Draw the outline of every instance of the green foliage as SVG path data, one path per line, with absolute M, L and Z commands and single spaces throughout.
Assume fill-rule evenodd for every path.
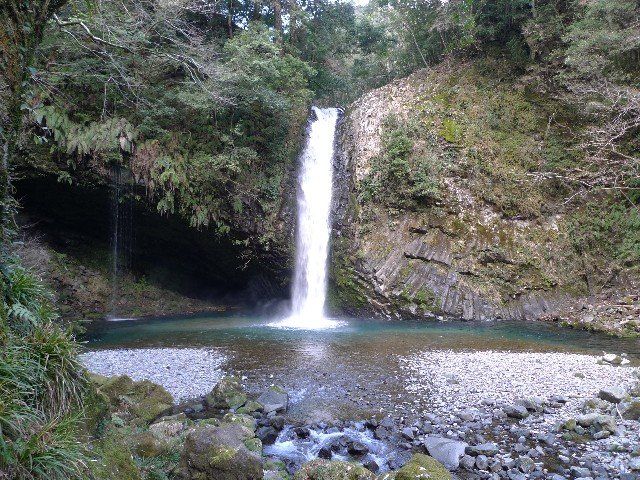
M 77 345 L 58 323 L 48 293 L 36 278 L 20 266 L 14 258 L 5 256 L 1 278 L 2 300 L 0 307 L 0 443 L 0 469 L 17 479 L 70 479 L 83 477 L 84 456 L 77 438 L 84 386 L 83 371 L 77 359 Z
M 414 152 L 416 136 L 416 127 L 409 124 L 400 124 L 397 119 L 390 117 L 385 120 L 382 138 L 382 153 L 371 159 L 370 172 L 363 181 L 362 190 L 363 198 L 369 201 L 375 199 L 383 199 L 383 203 L 392 206 L 402 206 L 410 208 L 416 208 L 422 205 L 427 205 L 439 198 L 440 161 L 424 152 Z
M 569 28 L 565 38 L 568 45 L 565 63 L 573 69 L 570 74 L 591 80 L 607 77 L 617 80 L 637 80 L 640 73 L 640 40 L 637 22 L 640 11 L 640 7 L 635 0 L 596 0 L 585 3 L 578 18 Z
M 608 200 L 604 202 L 590 202 L 570 218 L 568 228 L 568 235 L 576 251 L 581 254 L 585 254 L 592 258 L 611 258 L 621 265 L 637 265 L 640 261 L 640 209 L 636 206 L 628 206 Z M 608 267 L 616 267 L 612 265 Z

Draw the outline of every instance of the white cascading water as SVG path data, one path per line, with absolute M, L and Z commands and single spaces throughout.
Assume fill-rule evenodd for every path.
M 327 261 L 331 229 L 330 214 L 331 207 L 334 140 L 339 111 L 335 108 L 322 109 L 314 107 L 316 118 L 311 124 L 307 143 L 301 158 L 301 166 L 298 182 L 298 212 L 296 260 L 292 297 L 292 312 L 290 317 L 276 325 L 291 328 L 314 329 L 331 328 L 339 323 L 328 319 L 324 315 L 326 292 Z

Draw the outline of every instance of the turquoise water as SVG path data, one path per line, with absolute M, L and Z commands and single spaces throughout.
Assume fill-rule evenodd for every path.
M 220 372 L 212 372 L 212 379 L 223 374 L 241 375 L 250 391 L 257 392 L 274 383 L 284 386 L 292 397 L 291 415 L 307 421 L 324 421 L 332 418 L 361 419 L 383 412 L 396 412 L 412 400 L 405 390 L 405 374 L 402 359 L 436 350 L 546 352 L 562 352 L 600 354 L 604 351 L 611 353 L 627 353 L 635 364 L 640 358 L 640 341 L 623 340 L 581 331 L 562 329 L 552 324 L 503 322 L 487 323 L 443 322 L 438 323 L 387 321 L 367 319 L 343 319 L 340 327 L 329 330 L 290 330 L 275 328 L 267 325 L 273 320 L 242 315 L 201 315 L 193 316 L 106 322 L 92 326 L 86 337 L 88 350 L 177 347 L 201 347 L 213 350 L 224 360 Z M 155 364 L 164 365 L 160 352 L 145 365 L 132 365 L 131 369 L 150 368 Z
M 278 345 L 278 349 L 296 348 L 311 343 L 319 345 L 340 345 L 346 348 L 356 345 L 374 345 L 403 350 L 410 350 L 414 348 L 493 350 L 581 352 L 588 353 L 621 352 L 640 357 L 640 340 L 621 339 L 583 331 L 561 328 L 553 324 L 532 322 L 433 322 L 391 321 L 368 319 L 342 319 L 339 327 L 328 330 L 296 330 L 276 328 L 269 325 L 273 320 L 242 315 L 224 315 L 216 314 L 104 322 L 94 324 L 86 336 L 89 349 L 151 347 L 179 347 L 184 346 L 223 347 L 256 342 L 256 346 Z

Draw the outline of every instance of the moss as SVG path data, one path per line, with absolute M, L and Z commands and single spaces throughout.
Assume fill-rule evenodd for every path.
M 131 451 L 123 437 L 116 432 L 109 432 L 102 441 L 97 444 L 95 449 L 96 457 L 95 461 L 90 463 L 91 472 L 93 477 L 99 480 L 142 480 L 141 472 L 135 462 Z
M 453 119 L 449 118 L 444 118 L 438 134 L 444 138 L 445 142 L 446 141 L 453 144 L 457 144 L 461 140 L 462 136 L 462 129 L 460 125 Z
M 205 400 L 209 408 L 221 410 L 238 408 L 245 404 L 247 400 L 247 396 L 243 389 L 239 378 L 232 376 L 222 378 L 220 381 L 205 398 Z
M 110 404 L 109 397 L 96 389 L 95 384 L 89 383 L 85 395 L 83 402 L 84 426 L 87 434 L 94 436 L 100 436 L 108 417 Z
M 432 457 L 422 454 L 414 454 L 409 462 L 399 470 L 395 474 L 394 480 L 451 480 L 452 476 L 444 466 Z
M 105 395 L 109 400 L 112 410 L 119 411 L 123 410 L 129 413 L 141 424 L 148 424 L 163 415 L 170 413 L 173 407 L 173 398 L 163 387 L 147 380 L 143 380 L 139 382 L 135 382 L 129 377 L 124 375 L 105 379 L 98 389 L 98 392 Z
M 256 401 L 250 400 L 243 406 L 237 410 L 238 415 L 239 414 L 250 414 L 257 411 L 261 411 L 263 409 L 263 405 Z
M 246 440 L 243 442 L 246 448 L 250 451 L 262 454 L 262 443 L 260 439 L 254 437 Z
M 248 415 L 239 413 L 236 414 L 232 413 L 227 413 L 222 417 L 222 422 L 227 423 L 236 423 L 241 425 L 253 431 L 256 427 L 256 420 L 252 417 Z
M 317 459 L 304 464 L 294 476 L 294 480 L 375 480 L 376 476 L 361 465 L 353 463 L 338 461 L 332 461 Z

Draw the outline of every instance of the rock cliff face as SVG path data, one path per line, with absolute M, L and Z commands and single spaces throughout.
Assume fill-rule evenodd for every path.
M 435 70 L 425 70 L 367 94 L 349 107 L 340 128 L 340 152 L 336 159 L 336 184 L 331 297 L 334 306 L 355 314 L 373 311 L 381 315 L 426 318 L 449 316 L 468 320 L 507 319 L 515 320 L 557 317 L 575 304 L 575 298 L 589 294 L 585 271 L 570 245 L 566 217 L 554 192 L 528 174 L 526 163 L 545 161 L 528 157 L 546 149 L 544 114 L 517 91 L 517 86 L 507 81 L 496 85 L 484 85 L 472 65 L 462 65 L 456 73 L 447 64 Z M 433 194 L 410 199 L 419 181 L 412 176 L 427 163 Z M 391 118 L 396 138 L 404 131 L 412 146 L 405 159 L 399 158 L 388 138 Z M 406 167 L 398 177 L 380 175 L 382 162 L 392 163 L 406 160 Z M 385 181 L 401 186 L 385 189 Z M 390 198 L 399 187 L 399 198 Z

